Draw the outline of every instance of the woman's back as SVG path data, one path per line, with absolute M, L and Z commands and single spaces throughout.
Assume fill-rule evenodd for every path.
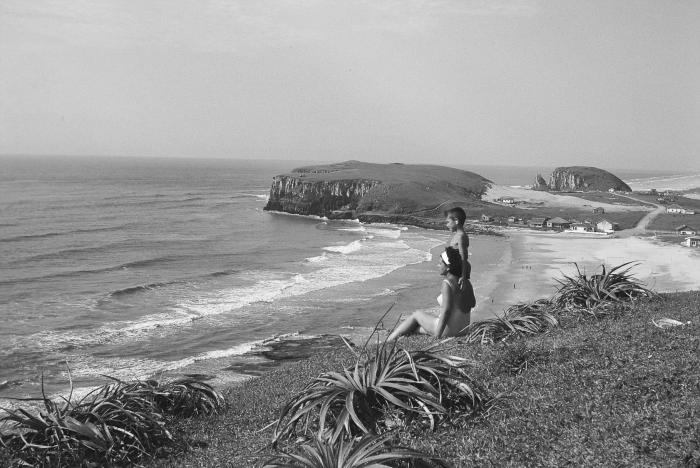
M 456 276 L 450 276 L 442 281 L 449 287 L 443 289 L 443 294 L 448 293 L 451 295 L 450 308 L 448 315 L 444 336 L 457 336 L 462 334 L 470 322 L 470 313 L 471 309 L 468 305 L 466 296 L 458 285 Z

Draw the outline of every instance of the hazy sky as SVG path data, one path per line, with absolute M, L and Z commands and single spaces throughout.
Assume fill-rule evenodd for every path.
M 255 158 L 321 160 L 351 159 L 459 164 L 584 165 L 700 170 L 700 2 L 695 0 L 542 1 L 402 0 L 331 1 L 309 0 L 145 0 L 1 0 L 0 5 L 0 153 Z

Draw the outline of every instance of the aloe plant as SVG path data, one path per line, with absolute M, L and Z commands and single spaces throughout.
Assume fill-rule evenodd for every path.
M 223 397 L 209 385 L 192 379 L 177 380 L 172 382 L 145 381 L 125 382 L 114 379 L 114 383 L 99 387 L 77 401 L 72 400 L 72 394 L 61 402 L 51 400 L 42 393 L 43 410 L 35 414 L 25 409 L 5 410 L 6 414 L 0 417 L 0 424 L 9 425 L 12 433 L 0 436 L 0 440 L 16 460 L 30 466 L 73 466 L 88 461 L 105 465 L 138 463 L 141 459 L 153 457 L 164 447 L 172 443 L 173 439 L 167 428 L 168 416 L 189 416 L 220 411 L 223 407 Z
M 558 321 L 553 312 L 553 305 L 549 300 L 541 299 L 533 302 L 517 304 L 509 307 L 502 316 L 496 316 L 495 318 L 473 323 L 467 328 L 465 341 L 472 342 L 489 343 L 506 340 L 526 335 L 538 334 L 558 325 Z
M 446 355 L 439 351 L 440 343 L 418 351 L 411 351 L 401 348 L 394 342 L 383 341 L 373 352 L 359 353 L 354 365 L 339 372 L 326 372 L 315 378 L 282 409 L 275 431 L 275 441 L 292 432 L 301 424 L 304 432 L 314 429 L 323 432 L 330 427 L 332 442 L 343 435 L 350 436 L 375 432 L 387 409 L 398 410 L 401 414 L 425 417 L 434 428 L 437 416 L 447 414 L 449 403 L 445 401 L 445 395 L 462 399 L 474 410 L 479 409 L 485 401 L 485 397 L 469 378 L 465 369 L 466 361 L 460 357 Z
M 341 438 L 336 439 L 320 436 L 315 437 L 311 443 L 302 445 L 298 448 L 297 453 L 283 453 L 265 463 L 263 468 L 376 468 L 389 467 L 388 463 L 403 461 L 421 460 L 432 464 L 421 466 L 448 466 L 438 458 L 411 449 L 399 447 L 389 447 L 388 442 L 392 434 L 387 433 L 379 436 L 370 434 L 358 439 Z
M 575 263 L 577 274 L 570 276 L 564 275 L 562 279 L 557 279 L 559 286 L 558 290 L 554 297 L 554 301 L 557 306 L 589 311 L 595 313 L 597 309 L 613 304 L 641 297 L 652 297 L 656 295 L 629 272 L 640 263 L 628 262 L 608 269 L 603 264 L 601 273 L 588 276 Z

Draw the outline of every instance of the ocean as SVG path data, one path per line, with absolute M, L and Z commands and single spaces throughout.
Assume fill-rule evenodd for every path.
M 272 177 L 301 163 L 190 159 L 4 157 L 0 165 L 0 398 L 38 396 L 42 379 L 49 395 L 67 391 L 69 374 L 75 388 L 89 388 L 103 381 L 102 374 L 124 379 L 148 377 L 161 372 L 184 372 L 210 362 L 231 363 L 274 342 L 298 340 L 337 333 L 366 335 L 391 305 L 393 311 L 385 320 L 388 327 L 402 314 L 434 307 L 440 281 L 433 257 L 447 238 L 446 233 L 389 225 L 373 225 L 263 212 Z M 478 281 L 479 272 L 495 271 L 505 249 L 503 237 L 479 236 L 471 241 L 477 298 L 485 299 L 489 292 Z M 520 185 L 531 183 L 538 169 L 483 167 L 470 168 L 499 184 Z M 626 175 L 639 183 L 662 176 L 675 181 L 673 174 L 634 174 Z M 231 372 L 231 381 L 244 375 Z

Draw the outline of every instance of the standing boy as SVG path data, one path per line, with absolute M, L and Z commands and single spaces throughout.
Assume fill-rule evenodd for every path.
M 445 211 L 447 228 L 454 234 L 448 243 L 448 247 L 453 247 L 459 251 L 462 262 L 462 273 L 458 283 L 463 292 L 467 293 L 471 299 L 467 302 L 473 302 L 472 307 L 475 305 L 475 300 L 472 286 L 470 281 L 471 265 L 468 260 L 469 237 L 465 231 L 464 226 L 466 219 L 466 212 L 460 207 L 456 207 Z

